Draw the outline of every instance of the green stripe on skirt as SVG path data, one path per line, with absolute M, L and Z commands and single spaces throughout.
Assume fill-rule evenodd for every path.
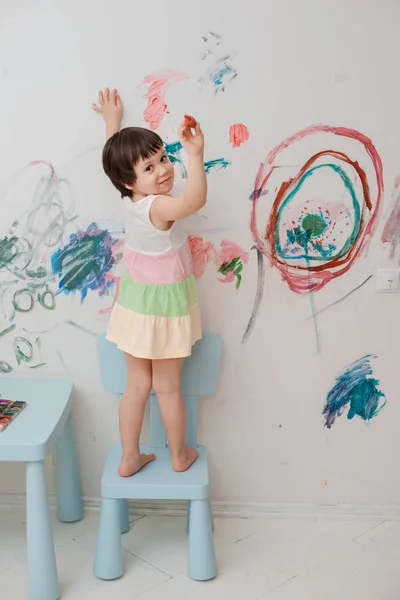
M 188 307 L 197 303 L 197 289 L 195 280 L 193 274 L 181 282 L 170 284 L 150 284 L 136 283 L 127 275 L 123 275 L 121 279 L 117 303 L 126 308 L 141 314 L 148 315 L 170 317 L 180 317 L 188 315 Z

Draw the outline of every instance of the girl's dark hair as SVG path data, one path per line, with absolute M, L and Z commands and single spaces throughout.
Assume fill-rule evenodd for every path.
M 113 184 L 121 193 L 121 197 L 132 197 L 132 190 L 128 189 L 125 185 L 134 185 L 137 178 L 134 168 L 140 159 L 146 160 L 159 151 L 163 146 L 163 142 L 159 135 L 154 132 L 144 128 L 136 127 L 129 127 L 121 130 L 108 139 L 104 147 L 102 156 L 103 168 L 106 174 L 110 179 Z

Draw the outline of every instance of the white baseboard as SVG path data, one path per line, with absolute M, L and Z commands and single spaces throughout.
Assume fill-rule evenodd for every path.
M 245 519 L 274 517 L 289 518 L 303 518 L 346 519 L 372 518 L 396 521 L 400 521 L 400 505 L 384 505 L 330 504 L 263 503 L 231 502 L 214 501 L 212 507 L 214 516 L 224 518 L 241 518 Z M 130 501 L 129 511 L 132 516 L 137 515 L 143 516 L 157 514 L 161 516 L 186 516 L 187 503 L 183 501 L 162 501 L 142 500 L 140 501 Z M 9 508 L 23 508 L 25 504 L 25 494 L 0 494 L 0 507 Z M 101 505 L 101 499 L 94 497 L 84 497 L 84 506 L 88 509 L 99 510 Z M 50 506 L 55 508 L 55 496 L 49 496 Z

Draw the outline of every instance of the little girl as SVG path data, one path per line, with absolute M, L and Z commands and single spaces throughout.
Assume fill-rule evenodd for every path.
M 185 445 L 185 413 L 180 384 L 183 359 L 191 354 L 192 345 L 201 338 L 200 316 L 189 245 L 181 220 L 198 211 L 206 202 L 207 185 L 204 167 L 204 140 L 199 122 L 186 119 L 179 127 L 179 139 L 189 158 L 188 174 L 185 191 L 181 197 L 170 196 L 174 181 L 174 168 L 166 154 L 162 140 L 156 133 L 136 126 L 119 130 L 123 113 L 122 102 L 116 90 L 99 92 L 99 105 L 93 104 L 94 110 L 102 115 L 105 121 L 107 141 L 103 151 L 103 169 L 124 200 L 125 226 L 124 266 L 126 272 L 121 279 L 117 300 L 112 311 L 106 337 L 124 351 L 127 367 L 127 384 L 120 405 L 120 431 L 123 451 L 118 473 L 125 478 L 131 476 L 155 458 L 154 454 L 140 454 L 139 441 L 145 406 L 152 387 L 156 394 L 167 436 L 173 469 L 177 471 L 186 471 L 198 457 L 197 451 Z

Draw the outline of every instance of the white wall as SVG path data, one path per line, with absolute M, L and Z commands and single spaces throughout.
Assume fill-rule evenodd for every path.
M 49 268 L 51 254 L 66 243 L 70 233 L 85 229 L 92 221 L 114 233 L 121 230 L 121 202 L 102 172 L 100 156 L 104 132 L 99 118 L 90 111 L 98 89 L 107 85 L 118 87 L 125 104 L 125 124 L 142 124 L 146 87 L 138 88 L 145 75 L 170 69 L 190 74 L 190 78 L 169 88 L 167 100 L 170 111 L 161 124 L 159 134 L 173 142 L 174 130 L 184 112 L 197 115 L 206 135 L 207 160 L 225 156 L 233 165 L 209 176 L 209 202 L 202 216 L 191 219 L 190 230 L 217 245 L 226 237 L 249 251 L 254 243 L 250 231 L 250 196 L 260 162 L 282 139 L 315 122 L 360 130 L 372 139 L 383 161 L 385 194 L 377 228 L 367 251 L 346 274 L 333 280 L 313 296 L 317 310 L 339 299 L 365 280 L 380 265 L 388 264 L 388 254 L 379 239 L 391 206 L 391 192 L 399 167 L 399 4 L 390 0 L 341 0 L 331 3 L 308 0 L 201 2 L 198 9 L 184 1 L 141 3 L 125 0 L 86 2 L 60 0 L 56 3 L 3 0 L 0 10 L 0 121 L 1 238 L 6 236 L 15 218 L 20 221 L 14 233 L 38 244 L 34 260 Z M 212 263 L 199 284 L 205 327 L 219 332 L 224 340 L 223 364 L 218 392 L 202 402 L 200 435 L 209 452 L 213 478 L 213 499 L 243 502 L 397 503 L 400 499 L 398 422 L 399 296 L 375 294 L 375 277 L 349 297 L 317 317 L 322 351 L 317 353 L 309 296 L 293 293 L 275 268 L 267 265 L 265 293 L 253 333 L 245 345 L 240 342 L 251 312 L 256 288 L 257 260 L 253 250 L 238 292 L 232 284 L 222 284 Z M 95 335 L 106 328 L 107 317 L 98 313 L 112 303 L 112 295 L 101 298 L 92 291 L 81 304 L 79 293 L 57 295 L 55 311 L 45 310 L 36 302 L 31 312 L 12 314 L 12 295 L 23 286 L 21 266 L 17 276 L 1 265 L 1 331 L 14 324 L 16 329 L 0 337 L 0 358 L 14 366 L 10 376 L 70 376 L 76 384 L 75 417 L 85 496 L 98 496 L 101 471 L 109 444 L 118 438 L 118 401 L 101 390 L 95 351 Z M 387 399 L 387 407 L 368 424 L 358 418 L 348 421 L 344 415 L 327 431 L 321 413 L 327 392 L 340 369 L 367 353 L 375 353 L 374 372 Z M 43 223 L 49 223 L 49 209 L 38 210 L 34 235 L 26 229 L 36 186 L 46 167 L 23 168 L 33 160 L 48 160 L 71 187 L 62 193 L 65 225 L 60 239 L 43 231 Z M 230 54 L 238 76 L 216 95 L 211 82 L 199 82 L 206 69 L 201 56 L 209 45 L 202 40 L 211 30 L 223 37 L 213 52 Z M 317 141 L 306 140 L 286 158 L 285 176 L 292 176 L 318 147 Z M 0 492 L 15 493 L 23 489 L 22 470 L 0 465 Z M 34 360 L 18 367 L 12 350 L 15 337 L 23 336 L 33 344 Z M 229 125 L 238 122 L 248 125 L 250 141 L 234 151 L 228 142 Z M 260 229 L 264 228 L 274 195 L 273 187 L 261 203 Z M 330 136 L 329 143 L 338 150 L 353 152 L 355 144 Z M 373 187 L 370 165 L 363 155 L 364 165 Z M 321 203 L 330 191 L 320 186 Z M 90 333 L 64 322 L 71 319 Z M 47 363 L 33 370 L 28 367 L 41 362 Z M 49 287 L 55 291 L 57 282 L 49 281 Z M 41 356 L 35 339 L 40 338 Z

